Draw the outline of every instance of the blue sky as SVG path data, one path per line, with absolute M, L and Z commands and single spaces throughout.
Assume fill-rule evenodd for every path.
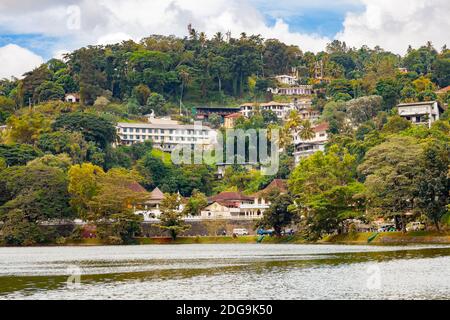
M 365 44 L 371 47 L 379 46 L 395 53 L 404 54 L 409 44 L 416 48 L 431 40 L 438 49 L 448 42 L 448 33 L 441 31 L 450 29 L 450 1 L 446 0 L 243 0 L 104 0 L 100 1 L 84 0 L 0 0 L 0 77 L 18 76 L 46 60 L 87 45 L 108 44 L 131 39 L 137 41 L 146 36 L 153 34 L 174 35 L 182 37 L 187 34 L 187 25 L 191 24 L 198 30 L 204 31 L 210 36 L 219 31 L 224 32 L 231 31 L 234 37 L 243 32 L 250 34 L 260 34 L 265 38 L 276 38 L 290 45 L 297 45 L 304 51 L 318 52 L 324 50 L 327 44 L 335 39 L 346 41 L 349 46 L 360 47 Z

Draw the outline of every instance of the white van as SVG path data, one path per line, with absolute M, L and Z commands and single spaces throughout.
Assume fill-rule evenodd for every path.
M 234 229 L 233 232 L 234 235 L 239 236 L 248 236 L 249 234 L 248 230 L 246 229 Z

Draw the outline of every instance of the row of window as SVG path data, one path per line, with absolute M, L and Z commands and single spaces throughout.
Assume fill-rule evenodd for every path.
M 164 137 L 152 137 L 137 135 L 123 135 L 121 140 L 149 140 L 162 141 L 167 140 L 172 142 L 175 141 L 179 141 L 183 142 L 185 141 L 192 142 L 196 142 L 203 139 L 194 138 L 186 137 L 188 138 L 183 137 L 179 137 L 173 138 L 175 137 L 169 137 L 165 139 Z
M 155 129 L 135 128 L 124 128 L 121 130 L 125 133 L 140 133 L 147 134 L 145 133 L 152 134 L 170 134 L 172 135 L 176 133 L 177 134 L 181 134 L 185 135 L 186 134 L 190 135 L 194 135 L 194 131 L 196 135 L 205 135 L 205 136 L 209 133 L 206 131 L 183 130 L 167 129 L 168 130 L 160 129 Z

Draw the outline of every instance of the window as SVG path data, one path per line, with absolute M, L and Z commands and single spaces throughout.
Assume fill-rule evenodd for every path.
M 127 128 L 123 128 L 123 132 L 126 133 L 128 132 L 128 129 Z
M 136 133 L 140 133 L 140 129 L 136 129 Z
M 130 128 L 130 133 L 133 133 L 134 131 L 134 129 L 132 128 Z

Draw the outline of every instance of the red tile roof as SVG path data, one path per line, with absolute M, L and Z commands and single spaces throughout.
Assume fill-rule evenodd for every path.
M 223 192 L 215 196 L 209 198 L 210 203 L 211 202 L 218 202 L 247 201 L 252 201 L 255 199 L 254 198 L 247 196 L 244 195 L 238 192 Z
M 286 193 L 288 192 L 287 181 L 285 180 L 279 179 L 275 179 L 263 190 L 260 191 L 253 196 L 256 197 L 265 196 L 269 194 L 273 191 L 276 190 L 280 191 L 280 193 Z
M 320 124 L 314 127 L 313 129 L 317 134 L 317 132 L 328 131 L 329 129 L 330 128 L 328 123 L 324 123 Z
M 240 113 L 235 113 L 225 116 L 225 118 L 230 119 L 237 119 L 241 117 L 242 117 L 244 116 Z
M 147 190 L 138 183 L 137 182 L 133 182 L 135 183 L 130 184 L 128 188 L 132 191 L 134 192 L 141 193 L 147 193 Z

